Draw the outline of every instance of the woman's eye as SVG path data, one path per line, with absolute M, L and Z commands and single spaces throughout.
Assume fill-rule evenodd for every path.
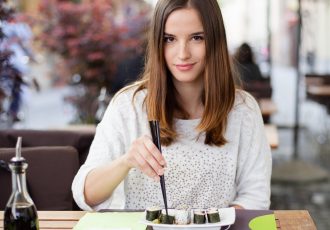
M 166 43 L 170 43 L 174 41 L 174 37 L 166 36 L 164 38 L 164 42 Z
M 204 40 L 204 37 L 200 35 L 196 35 L 191 38 L 196 41 L 200 41 Z

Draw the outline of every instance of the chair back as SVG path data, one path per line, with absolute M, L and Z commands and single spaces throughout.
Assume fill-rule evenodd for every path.
M 17 139 L 20 135 L 22 138 L 22 147 L 28 147 L 51 146 L 71 146 L 77 149 L 79 156 L 79 165 L 82 165 L 85 161 L 88 155 L 89 149 L 94 137 L 94 133 L 92 132 L 66 131 L 68 130 L 34 130 L 12 129 L 7 130 L 0 130 L 0 148 L 14 148 L 16 145 Z
M 78 206 L 75 204 L 71 190 L 71 184 L 79 168 L 79 162 L 78 153 L 76 149 L 67 145 L 66 147 L 40 147 L 22 148 L 22 156 L 26 159 L 28 166 L 26 175 L 28 191 L 38 210 L 78 210 Z M 11 179 L 11 173 L 2 167 L 0 169 L 0 207 L 3 211 L 10 197 L 12 188 Z M 0 160 L 7 162 L 15 155 L 15 148 L 0 148 Z

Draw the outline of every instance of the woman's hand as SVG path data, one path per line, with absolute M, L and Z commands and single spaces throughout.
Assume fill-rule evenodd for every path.
M 133 142 L 130 148 L 124 157 L 126 163 L 129 168 L 136 168 L 140 170 L 145 174 L 156 181 L 159 181 L 159 176 L 164 174 L 164 167 L 167 165 L 164 158 L 158 149 L 154 144 L 150 137 L 144 135 Z

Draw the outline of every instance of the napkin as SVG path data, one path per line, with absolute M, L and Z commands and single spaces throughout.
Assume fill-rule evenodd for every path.
M 270 215 L 265 215 L 253 218 L 249 223 L 249 228 L 252 230 L 266 230 L 264 229 L 271 230 L 277 230 L 275 218 L 274 214 L 268 214 Z
M 146 226 L 138 222 L 144 218 L 144 212 L 106 212 L 104 213 L 86 213 L 79 221 L 74 228 L 74 230 L 106 230 L 104 229 L 111 230 L 145 230 Z

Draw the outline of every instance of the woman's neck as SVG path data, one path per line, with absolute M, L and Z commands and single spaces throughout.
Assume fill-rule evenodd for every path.
M 202 90 L 203 88 L 201 84 L 197 85 L 189 84 L 177 84 L 176 86 L 177 94 L 176 99 L 177 97 L 177 101 L 182 109 L 186 112 L 187 112 L 189 116 L 188 119 L 194 119 L 202 117 L 204 109 L 204 106 L 201 99 Z

